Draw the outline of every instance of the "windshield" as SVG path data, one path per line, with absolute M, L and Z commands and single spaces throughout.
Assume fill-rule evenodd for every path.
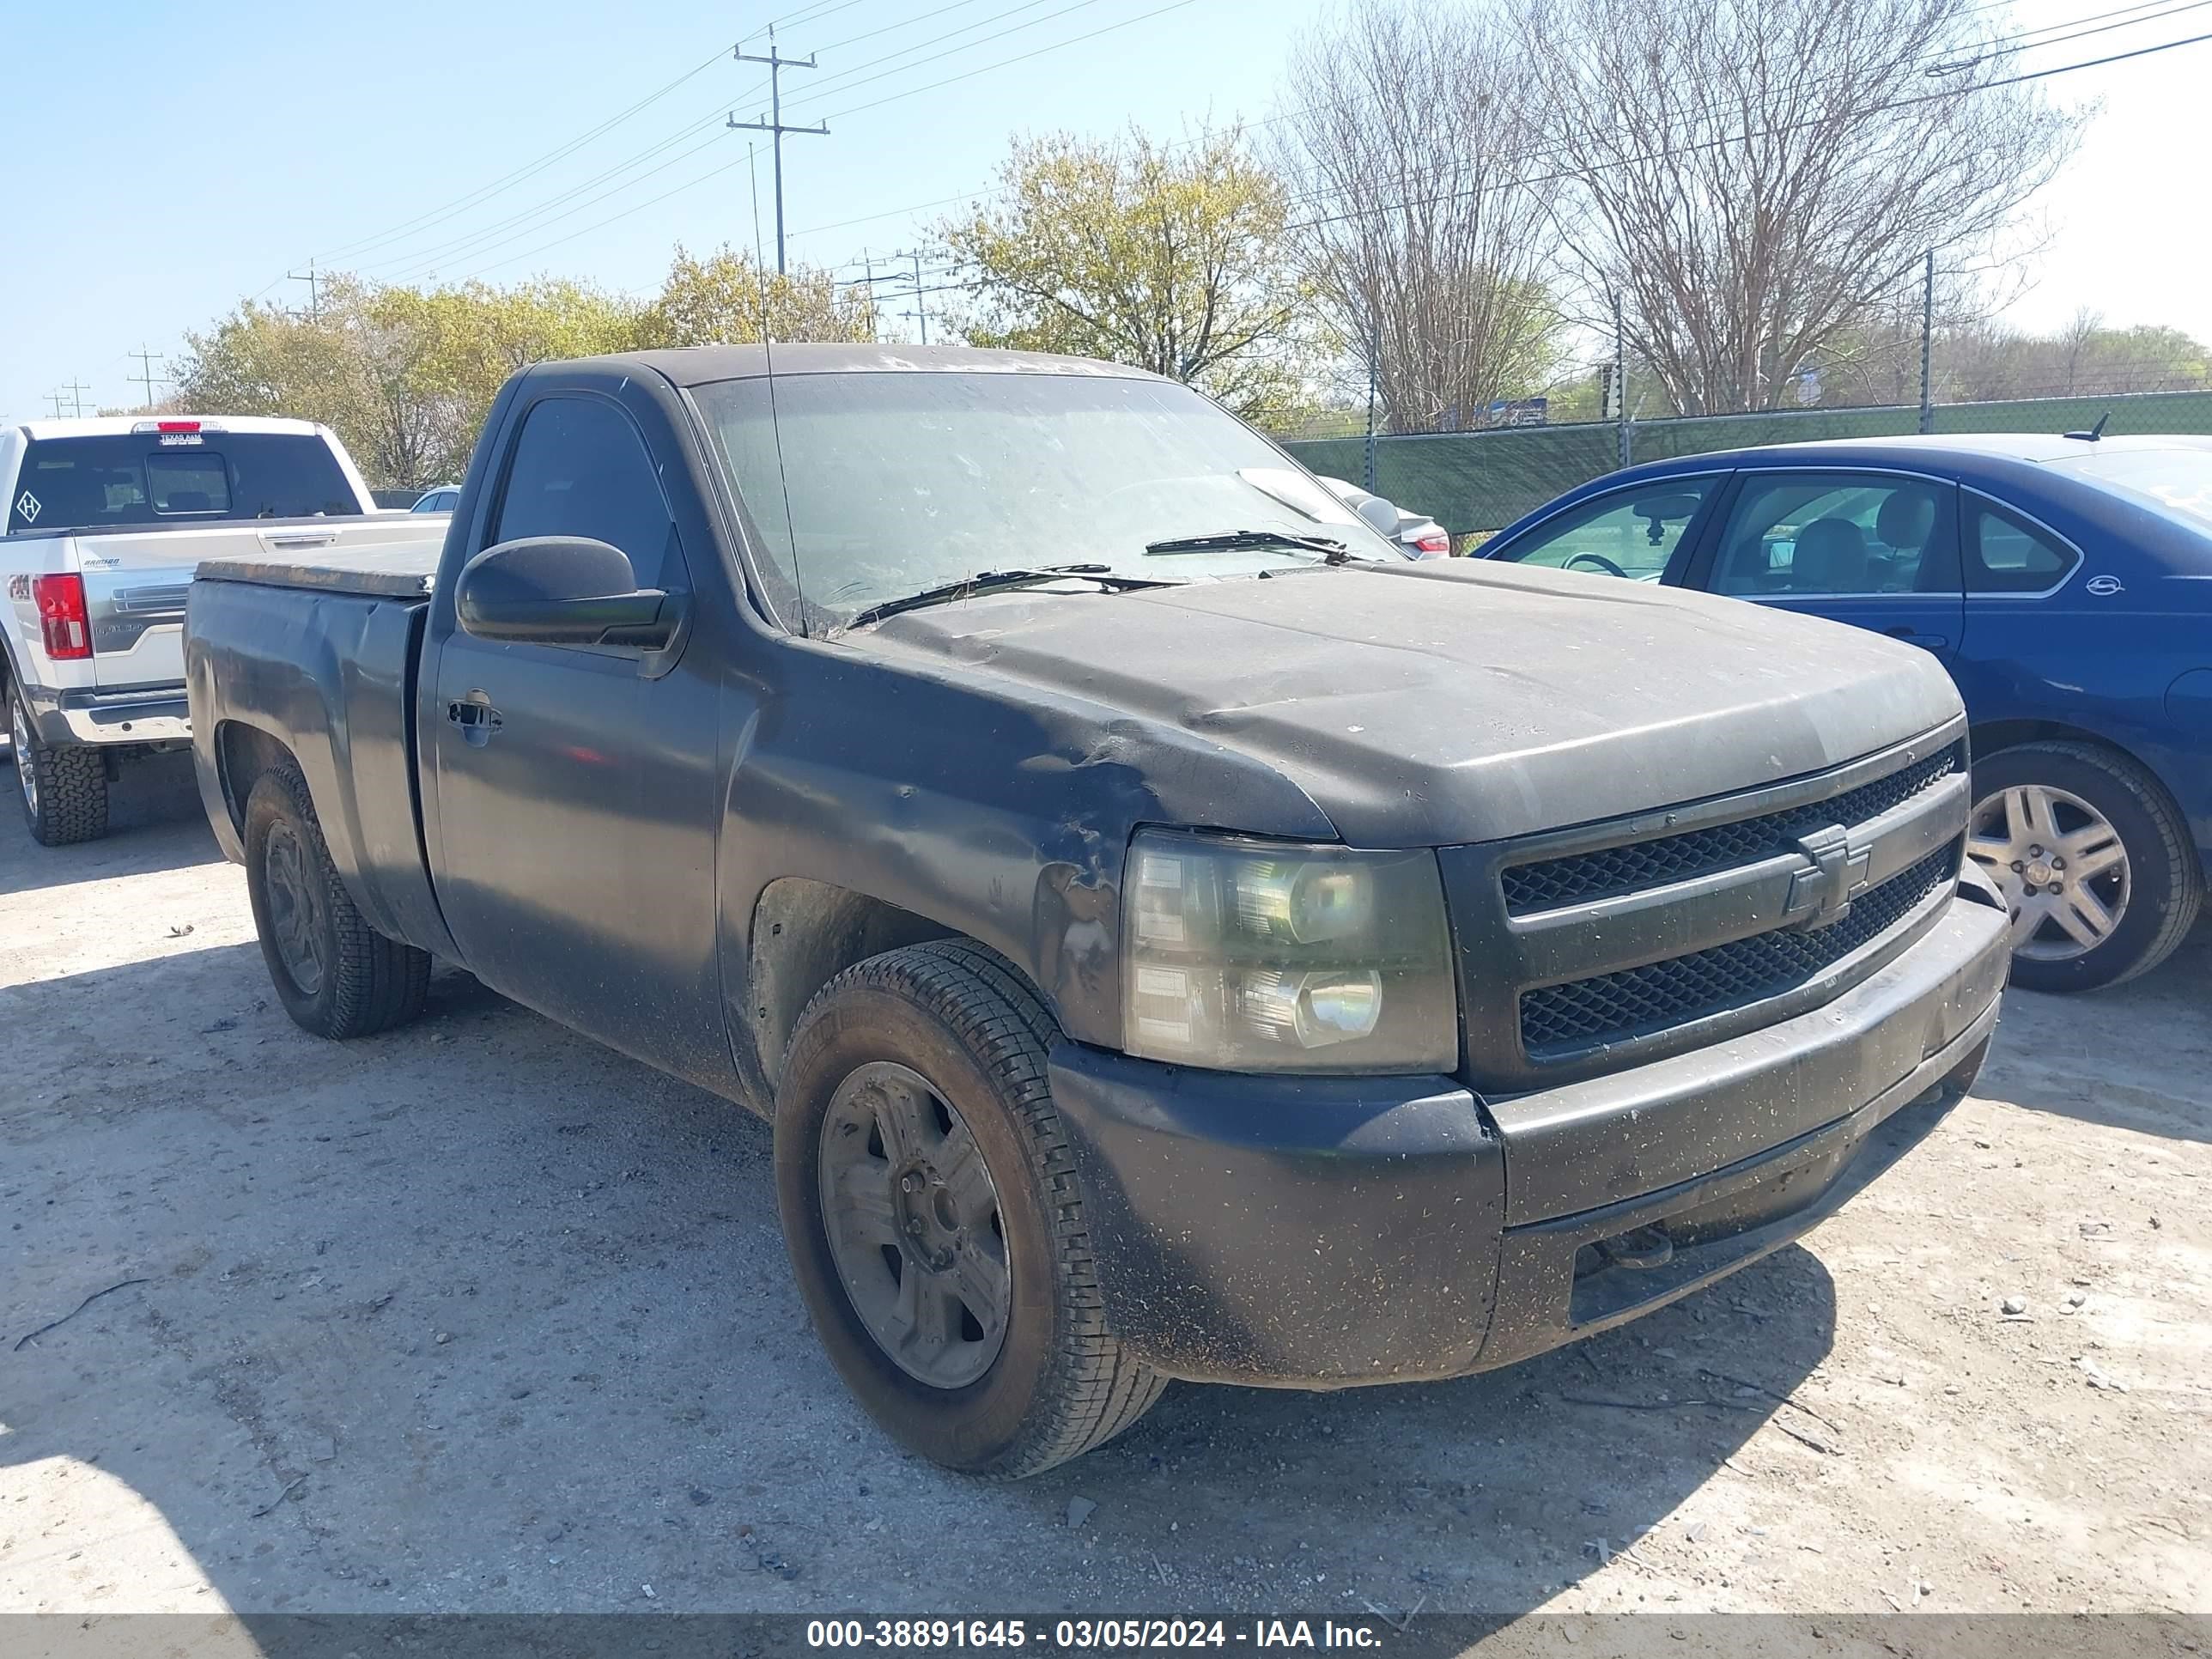
M 37 440 L 27 446 L 8 514 L 10 531 L 101 529 L 246 519 L 359 514 L 362 510 L 326 441 L 306 434 L 204 432 L 187 434 L 119 434 Z
M 2089 481 L 2139 500 L 2184 520 L 2198 532 L 2212 531 L 2212 449 L 2112 449 L 2063 464 Z
M 1390 559 L 1394 550 L 1333 495 L 1250 429 L 1188 387 L 1168 382 L 1107 375 L 889 371 L 789 375 L 775 380 L 773 426 L 767 379 L 707 384 L 692 389 L 769 556 L 814 620 L 834 626 L 876 605 L 984 573 L 1079 563 L 1103 565 L 1110 574 L 1166 581 L 1239 576 L 1316 562 L 1316 550 L 1260 544 L 1147 553 L 1150 544 L 1243 530 L 1340 541 L 1354 557 Z

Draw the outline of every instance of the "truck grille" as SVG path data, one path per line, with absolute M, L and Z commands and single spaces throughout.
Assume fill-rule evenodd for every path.
M 1466 1081 L 1501 1094 L 1577 1081 L 1711 1043 L 1808 1012 L 1878 970 L 1936 922 L 1959 870 L 1970 804 L 1965 720 L 1958 716 L 1935 732 L 1827 770 L 1742 792 L 1532 836 L 1438 849 L 1459 955 Z
M 1956 744 L 1903 769 L 1823 801 L 1682 834 L 1507 867 L 1501 876 L 1508 912 L 1522 915 L 1705 875 L 1789 850 L 1798 837 L 1828 824 L 1854 825 L 1871 820 L 1923 793 L 1965 766 L 1963 749 Z
M 1533 990 L 1521 998 L 1520 1024 L 1523 1048 L 1535 1060 L 1687 1023 L 1706 1014 L 1778 994 L 1817 975 L 1887 932 L 1957 878 L 1960 848 L 1954 842 L 1855 900 L 1843 920 L 1818 931 L 1779 930 L 1649 965 Z

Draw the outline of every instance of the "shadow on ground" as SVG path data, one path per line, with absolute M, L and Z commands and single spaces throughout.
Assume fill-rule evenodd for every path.
M 1771 1417 L 1812 1467 L 1834 1428 L 1782 1401 L 1829 1350 L 1835 1291 L 1817 1260 L 1793 1247 L 1650 1321 L 1514 1370 L 1457 1382 L 1316 1395 L 1179 1387 L 1120 1441 L 1032 1482 L 998 1487 L 954 1477 L 897 1451 L 848 1401 L 812 1337 L 782 1254 L 765 1127 L 736 1109 L 570 1035 L 452 975 L 439 977 L 429 1018 L 404 1032 L 340 1047 L 302 1036 L 276 1010 L 254 946 L 228 945 L 0 991 L 0 1012 L 33 1088 L 0 1111 L 0 1460 L 20 1486 L 104 1480 L 119 1489 L 109 1536 L 19 1534 L 0 1566 L 79 1609 L 169 1592 L 119 1568 L 156 1521 L 175 1534 L 181 1560 L 239 1611 L 1075 1608 L 1528 1609 L 1680 1506 Z M 168 1007 L 176 1033 L 152 1059 L 104 1066 L 95 1007 Z
M 0 896 L 199 864 L 220 856 L 198 794 L 190 754 L 179 752 L 129 763 L 110 791 L 110 834 L 102 840 L 70 847 L 42 848 L 33 842 L 21 827 L 18 787 L 11 760 L 0 766 L 0 811 L 11 856 L 0 860 Z
M 2166 963 L 2139 978 L 2107 990 L 2061 997 L 2011 989 L 2006 994 L 2002 1024 L 1977 1093 L 2009 1103 L 2149 1134 L 2212 1142 L 2212 919 L 2206 920 Z

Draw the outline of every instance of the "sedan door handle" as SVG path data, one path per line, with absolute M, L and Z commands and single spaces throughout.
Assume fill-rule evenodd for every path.
M 1909 626 L 1898 626 L 1884 630 L 1886 636 L 1909 642 L 1929 650 L 1940 650 L 1948 645 L 1948 637 L 1922 632 Z

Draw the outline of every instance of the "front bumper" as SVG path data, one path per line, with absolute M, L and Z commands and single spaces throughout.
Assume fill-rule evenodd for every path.
M 187 698 L 183 684 L 139 686 L 118 690 L 41 688 L 27 683 L 21 689 L 40 739 L 51 745 L 124 744 L 189 740 L 191 733 Z
M 1928 933 L 1879 972 L 1827 1004 L 1741 1037 L 1577 1085 L 1491 1101 L 1447 1078 L 1267 1078 L 1165 1066 L 1063 1042 L 1051 1054 L 1051 1084 L 1088 1199 L 1090 1243 L 1112 1328 L 1138 1358 L 1176 1378 L 1318 1389 L 1445 1377 L 1510 1364 L 1649 1311 L 1753 1261 L 1804 1233 L 1895 1160 L 1952 1103 L 1939 1101 L 1901 1136 L 1875 1132 L 1955 1071 L 1991 1033 L 2008 962 L 2005 916 L 1968 883 Z M 1660 1266 L 1628 1267 L 1598 1247 L 1657 1228 L 1671 1253 Z

